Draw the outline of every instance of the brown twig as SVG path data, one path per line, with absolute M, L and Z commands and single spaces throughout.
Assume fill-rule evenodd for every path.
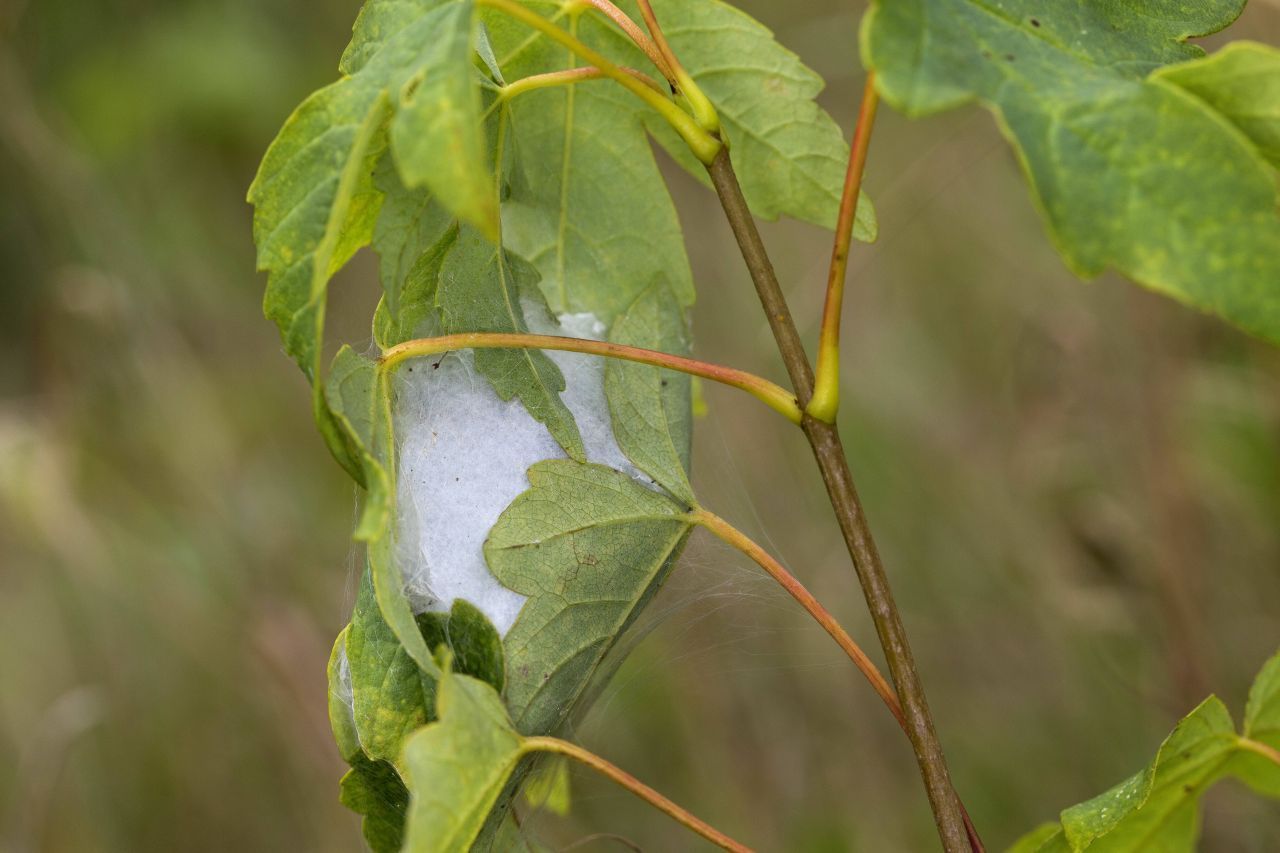
M 900 615 L 854 485 L 836 425 L 805 416 L 802 426 L 814 453 L 832 505 L 858 576 L 908 724 L 908 735 L 913 747 L 943 845 L 948 853 L 973 849 L 977 839 L 966 824 L 965 813 L 955 792 Z M 720 152 L 707 169 L 749 270 L 801 407 L 807 406 L 814 388 L 814 373 L 726 150 Z
M 581 0 L 596 9 L 615 23 L 646 55 L 658 70 L 674 85 L 675 79 L 673 70 L 661 48 L 655 39 L 645 34 L 629 16 L 609 0 Z

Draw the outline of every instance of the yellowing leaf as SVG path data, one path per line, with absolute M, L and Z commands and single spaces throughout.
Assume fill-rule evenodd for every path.
M 439 721 L 422 728 L 407 741 L 404 752 L 407 785 L 411 793 L 405 844 L 406 853 L 467 853 L 480 832 L 522 755 L 522 739 L 511 725 L 501 699 L 490 685 L 467 676 L 451 673 L 446 665 L 439 685 L 438 698 Z
M 571 786 L 569 769 L 567 760 L 558 756 L 553 756 L 547 759 L 540 768 L 531 775 L 524 788 L 524 798 L 530 807 L 536 809 L 544 809 L 562 817 L 569 815 L 571 804 Z
M 413 76 L 402 84 L 390 134 L 391 144 L 401 177 L 408 186 L 426 186 L 447 210 L 485 235 L 492 242 L 498 241 L 498 206 L 496 186 L 488 164 L 488 146 L 481 118 L 481 101 L 478 77 L 471 65 L 475 12 L 472 0 L 457 0 L 439 7 L 428 16 L 433 22 L 432 35 L 418 61 Z

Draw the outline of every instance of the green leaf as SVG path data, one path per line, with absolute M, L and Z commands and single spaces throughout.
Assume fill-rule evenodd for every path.
M 353 28 L 353 36 L 340 61 L 340 69 L 344 75 L 353 75 L 359 72 L 384 45 L 389 40 L 420 19 L 428 12 L 448 1 L 446 0 L 366 0 L 359 13 Z
M 453 215 L 478 229 L 492 242 L 497 242 L 499 217 L 495 182 L 489 170 L 488 145 L 482 124 L 479 79 L 471 63 L 476 8 L 471 0 L 457 0 L 434 9 L 427 17 L 433 22 L 432 34 L 412 77 L 401 86 L 395 117 L 390 126 L 391 147 L 402 179 L 410 187 L 426 186 Z
M 590 311 L 607 323 L 624 310 L 655 277 L 665 275 L 681 304 L 689 305 L 694 297 L 678 219 L 644 134 L 647 127 L 694 175 L 706 182 L 706 170 L 691 157 L 684 143 L 644 104 L 612 83 L 601 81 L 522 95 L 509 105 L 516 166 L 503 214 L 507 244 L 539 268 L 548 300 L 556 311 Z M 754 211 L 771 218 L 783 213 L 828 225 L 834 224 L 848 151 L 837 126 L 811 100 L 823 84 L 764 28 L 728 5 L 712 0 L 673 0 L 655 4 L 664 28 L 691 73 L 716 102 L 732 141 L 731 153 Z M 576 65 L 569 52 L 494 14 L 486 19 L 507 80 Z M 593 14 L 555 14 L 551 17 L 618 63 L 645 68 L 648 61 L 616 29 Z M 859 207 L 858 236 L 874 238 L 874 212 L 866 199 Z
M 1249 696 L 1244 721 L 1244 734 L 1248 737 L 1260 739 L 1280 736 L 1280 653 L 1269 659 L 1256 679 Z
M 891 104 L 916 117 L 977 99 L 994 112 L 1019 155 L 1054 238 L 1069 267 L 1083 277 L 1114 268 L 1145 285 L 1275 342 L 1280 340 L 1280 221 L 1277 215 L 1275 173 L 1248 139 L 1208 102 L 1152 72 L 1164 64 L 1195 59 L 1203 52 L 1185 40 L 1226 27 L 1240 12 L 1244 0 L 1228 0 L 1047 4 L 1033 0 L 1007 0 L 997 7 L 975 0 L 877 0 L 863 23 L 863 57 L 877 71 L 880 90 Z
M 322 402 L 345 454 L 357 464 L 357 481 L 366 489 L 365 506 L 356 534 L 356 539 L 367 540 L 379 535 L 388 525 L 393 500 L 387 470 L 383 460 L 389 458 L 385 446 L 389 439 L 384 407 L 381 403 L 377 363 L 355 353 L 350 347 L 344 346 L 335 357 L 324 386 Z
M 364 816 L 364 836 L 375 851 L 400 849 L 408 795 L 396 768 L 403 770 L 402 748 L 407 737 L 437 717 L 437 680 L 415 664 L 382 619 L 366 572 L 351 625 L 340 636 L 330 660 L 330 718 L 341 753 L 353 769 L 342 779 L 341 802 Z M 483 679 L 496 689 L 501 689 L 503 668 L 501 641 L 495 629 L 477 609 L 463 601 L 456 602 L 450 614 L 428 613 L 416 617 L 423 641 L 431 649 L 447 648 L 455 655 L 460 669 Z M 344 680 L 342 667 L 345 658 L 349 676 Z
M 350 764 L 362 753 L 354 718 L 351 679 L 346 654 L 346 641 L 350 630 L 348 625 L 338 636 L 332 649 L 327 668 L 328 702 L 328 716 L 337 747 L 343 760 Z
M 360 752 L 373 760 L 385 760 L 399 768 L 404 738 L 436 717 L 437 679 L 419 667 L 384 620 L 375 597 L 370 575 L 365 573 L 350 627 L 344 633 L 346 654 L 350 675 L 350 706 L 346 706 L 359 742 Z M 415 617 L 416 627 L 426 647 L 434 653 L 445 647 L 453 657 L 455 671 L 483 680 L 501 692 L 505 678 L 502 639 L 483 613 L 466 601 L 457 600 L 448 614 L 426 612 Z
M 372 239 L 383 198 L 373 179 L 387 146 L 386 126 L 395 109 L 391 93 L 398 93 L 419 68 L 433 61 L 432 37 L 438 21 L 451 15 L 455 6 L 429 11 L 395 33 L 374 39 L 376 13 L 365 26 L 357 25 L 358 59 L 344 65 L 354 73 L 314 93 L 297 108 L 268 150 L 247 196 L 254 207 L 254 235 L 258 250 L 258 268 L 269 273 L 263 311 L 279 326 L 286 351 L 302 368 L 314 387 L 313 405 L 317 424 L 335 457 L 353 477 L 363 484 L 363 462 L 351 453 L 350 446 L 325 403 L 321 379 L 327 288 L 331 276 Z
M 385 127 L 395 105 L 389 93 L 398 92 L 424 61 L 422 45 L 428 43 L 437 19 L 451 10 L 440 9 L 419 17 L 384 41 L 364 43 L 368 54 L 355 72 L 311 95 L 294 111 L 267 152 L 247 196 L 255 208 L 254 229 L 259 268 L 270 273 L 264 309 L 280 328 L 287 350 L 315 382 L 323 333 L 324 296 L 328 280 L 362 246 L 370 242 L 383 198 L 373 179 L 387 146 Z
M 372 182 L 373 167 L 385 146 L 383 128 L 389 108 L 380 86 L 370 80 L 347 78 L 317 91 L 297 108 L 267 152 L 247 197 L 255 207 L 254 226 L 259 268 L 270 273 L 263 310 L 279 326 L 286 348 L 314 383 L 318 376 L 327 282 L 371 236 L 381 199 Z
M 571 786 L 569 769 L 567 760 L 559 756 L 549 756 L 540 768 L 531 775 L 523 790 L 524 801 L 533 809 L 543 809 L 561 817 L 568 816 L 571 806 Z
M 340 803 L 363 817 L 362 833 L 373 853 L 398 853 L 402 847 L 405 820 L 409 802 L 409 792 L 392 766 L 384 761 L 372 761 L 361 754 L 352 763 L 352 768 L 340 781 Z
M 505 664 L 500 635 L 482 611 L 464 599 L 457 599 L 448 613 L 430 611 L 416 615 L 418 627 L 427 646 L 438 656 L 442 648 L 450 655 L 453 671 L 484 681 L 501 693 L 505 680 Z M 428 719 L 435 720 L 436 679 L 432 678 L 429 688 Z
M 269 150 L 248 195 L 255 208 L 254 228 L 258 251 L 258 268 L 270 272 L 263 311 L 280 329 L 285 347 L 313 384 L 313 408 L 318 427 L 334 457 L 359 482 L 363 482 L 363 462 L 353 455 L 342 431 L 325 404 L 319 385 L 328 280 L 369 237 L 377 213 L 378 197 L 369 180 L 370 163 L 378 156 L 387 109 L 385 100 L 346 79 L 316 93 L 298 108 Z
M 366 573 L 362 582 L 347 640 L 346 647 L 351 676 L 354 722 L 364 754 L 373 759 L 398 764 L 404 739 L 429 721 L 432 711 L 433 690 L 429 685 L 424 689 L 422 672 L 384 620 L 377 604 L 370 576 Z
M 466 332 L 528 332 L 522 301 L 538 299 L 537 272 L 515 256 L 489 243 L 472 229 L 463 226 L 443 260 L 437 292 L 437 302 L 446 334 Z M 566 383 L 557 365 L 541 350 L 524 349 L 514 350 L 481 349 L 474 352 L 475 364 L 503 401 L 518 398 L 532 417 L 543 424 L 571 457 L 585 461 L 585 449 L 575 420 L 560 397 Z
M 1280 653 L 1268 661 L 1254 683 L 1250 692 L 1244 720 L 1243 737 L 1280 752 Z M 1280 766 L 1274 760 L 1250 750 L 1242 750 L 1233 768 L 1234 773 L 1261 795 L 1280 799 Z
M 684 508 L 614 469 L 554 459 L 532 466 L 527 474 L 532 487 L 513 502 L 496 523 L 484 548 L 491 571 L 505 586 L 530 597 L 505 639 L 508 679 L 505 697 L 520 731 L 543 733 L 554 730 L 579 698 L 602 658 L 661 584 L 691 527 Z
M 1017 840 L 1006 853 L 1057 853 L 1071 850 L 1067 844 L 1060 823 L 1046 823 L 1029 832 Z
M 446 626 L 446 642 L 454 657 L 454 671 L 474 677 L 489 684 L 501 694 L 505 684 L 505 660 L 501 637 L 483 612 L 466 600 L 458 599 L 453 603 Z
M 440 273 L 445 256 L 453 241 L 453 232 L 448 232 L 439 242 L 419 254 L 417 260 L 395 287 L 400 297 L 399 310 L 393 310 L 387 298 L 380 301 L 374 317 L 374 339 L 382 351 L 404 342 L 420 338 L 437 336 L 442 333 L 436 302 Z
M 1227 775 L 1243 779 L 1260 793 L 1280 799 L 1280 766 L 1273 756 L 1262 756 L 1249 739 L 1274 748 L 1280 733 L 1280 653 L 1265 664 L 1250 693 L 1243 736 L 1237 734 L 1229 712 L 1220 700 L 1211 696 L 1183 720 L 1162 743 L 1154 761 L 1146 769 L 1099 796 L 1061 812 L 1061 823 L 1040 827 L 1017 842 L 1013 851 L 1048 853 L 1089 851 L 1093 853 L 1123 853 L 1148 850 L 1193 851 L 1199 829 L 1199 800 L 1210 786 Z
M 825 82 L 793 53 L 777 42 L 771 32 L 748 15 L 721 0 L 657 0 L 652 4 L 663 29 L 682 64 L 716 106 L 730 143 L 730 155 L 752 212 L 769 220 L 785 215 L 831 228 L 836 222 L 850 150 L 836 122 L 814 101 Z M 687 146 L 651 113 L 645 123 L 667 150 L 697 178 L 706 181 L 706 169 L 688 153 Z M 857 211 L 854 236 L 863 241 L 875 240 L 878 228 L 872 204 L 863 193 Z
M 1110 851 L 1149 849 L 1171 850 L 1192 849 L 1198 828 L 1198 799 L 1205 789 L 1221 776 L 1236 747 L 1236 734 L 1230 714 L 1221 701 L 1212 696 L 1181 722 L 1161 746 L 1154 761 L 1146 770 L 1096 798 L 1062 812 L 1064 833 L 1073 850 Z
M 1203 101 L 1243 132 L 1273 166 L 1280 166 L 1280 49 L 1259 43 L 1242 41 L 1229 44 L 1212 56 L 1165 68 L 1156 72 L 1155 77 L 1180 87 Z
M 607 325 L 657 276 L 666 276 L 682 305 L 693 303 L 692 278 L 678 217 L 645 135 L 642 119 L 648 107 L 613 83 L 598 81 L 524 94 L 509 103 L 508 147 L 512 163 L 508 197 L 503 204 L 503 239 L 512 251 L 534 264 L 542 275 L 541 286 L 554 312 L 590 312 Z M 489 13 L 485 18 L 504 76 L 509 80 L 575 65 L 570 53 L 500 15 Z M 559 22 L 614 57 L 631 62 L 632 53 L 594 15 L 571 15 Z
M 434 673 L 435 663 L 417 628 L 411 607 L 405 595 L 402 575 L 395 561 L 390 530 L 395 501 L 390 462 L 393 457 L 389 381 L 373 361 L 358 355 L 347 346 L 338 353 L 324 390 L 324 409 L 328 412 L 343 443 L 352 457 L 359 460 L 360 480 L 367 486 L 365 508 L 354 537 L 366 543 L 368 568 L 381 614 L 409 655 L 427 672 Z
M 477 28 L 475 43 L 476 54 L 482 63 L 491 81 L 499 85 L 505 85 L 505 80 L 498 62 L 489 34 L 488 28 L 481 22 Z
M 619 446 L 632 462 L 678 499 L 691 506 L 696 502 L 687 474 L 692 427 L 691 385 L 687 375 L 618 359 L 607 359 L 605 365 L 605 390 L 611 413 L 614 434 Z M 612 342 L 684 355 L 690 351 L 688 330 L 683 311 L 665 281 L 656 281 L 615 322 L 609 334 Z
M 345 346 L 336 357 L 324 390 L 324 405 L 349 452 L 359 460 L 361 479 L 366 485 L 366 504 L 354 537 L 366 543 L 368 571 L 381 614 L 409 655 L 427 672 L 435 673 L 435 663 L 417 628 L 411 607 L 405 595 L 403 579 L 394 557 L 390 531 L 395 501 L 391 467 L 393 438 L 390 411 L 390 388 L 388 379 L 373 361 L 360 356 Z
M 375 338 L 383 349 L 420 335 L 425 336 L 438 331 L 434 303 L 440 260 L 451 242 L 450 231 L 455 219 L 424 189 L 409 189 L 401 180 L 390 156 L 385 156 L 379 164 L 374 183 L 384 195 L 384 202 L 373 233 L 372 246 L 379 256 L 379 274 L 384 294 L 375 315 Z
M 404 578 L 396 561 L 390 533 L 384 530 L 374 539 L 368 542 L 367 549 L 368 572 L 371 578 L 379 612 L 410 657 L 427 673 L 434 676 L 438 674 L 437 666 L 422 636 L 404 587 Z
M 405 849 L 409 853 L 465 853 L 475 841 L 523 753 L 521 737 L 512 726 L 499 694 L 487 683 L 452 672 L 445 665 L 438 693 L 439 721 L 420 730 L 407 741 L 404 753 L 407 783 L 411 794 Z

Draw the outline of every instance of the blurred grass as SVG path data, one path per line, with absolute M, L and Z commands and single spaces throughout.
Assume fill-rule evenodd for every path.
M 261 314 L 244 191 L 268 139 L 301 96 L 330 79 L 357 5 L 353 2 L 11 1 L 0 9 L 0 850 L 358 850 L 357 821 L 335 803 L 340 766 L 324 722 L 324 659 L 352 601 L 352 490 L 309 423 L 305 388 Z M 847 323 L 845 428 L 853 464 L 908 622 L 959 788 L 993 847 L 1140 768 L 1174 720 L 1212 690 L 1239 710 L 1250 678 L 1280 639 L 1280 353 L 1112 279 L 1085 286 L 1069 278 L 1049 246 L 1013 160 L 986 115 L 971 109 L 913 124 L 887 112 L 873 146 L 868 185 L 882 215 L 881 243 L 855 250 Z M 736 556 L 700 538 L 652 611 L 650 632 L 578 733 L 587 744 L 762 850 L 933 850 L 931 824 L 908 751 L 873 697 L 825 638 Z M 871 648 L 870 624 L 802 441 L 749 403 L 713 387 L 696 446 L 695 481 L 708 504 L 771 545 Z M 672 171 L 701 293 L 696 318 L 700 354 L 781 378 L 763 322 L 712 197 Z M 744 3 L 831 81 L 824 101 L 848 127 L 860 82 L 853 41 L 859 9 L 836 0 L 773 3 Z M 563 845 L 596 831 L 619 832 L 651 850 L 691 849 L 689 836 L 605 783 L 578 775 L 572 818 L 535 818 L 537 829 Z M 766 231 L 798 316 L 813 338 L 828 248 L 817 230 L 781 222 Z M 1228 785 L 1210 796 L 1204 849 L 1266 852 L 1280 835 L 1278 809 Z M 336 335 L 364 343 L 376 283 L 365 257 L 344 274 L 335 296 Z M 1229 36 L 1280 42 L 1280 8 L 1257 0 Z

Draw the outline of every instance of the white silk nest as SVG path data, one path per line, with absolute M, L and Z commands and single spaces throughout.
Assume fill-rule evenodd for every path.
M 471 351 L 415 359 L 398 368 L 395 388 L 394 421 L 398 453 L 396 555 L 414 611 L 447 611 L 456 599 L 464 599 L 478 607 L 505 637 L 527 598 L 502 586 L 489 570 L 481 550 L 491 528 L 511 502 L 529 487 L 525 471 L 537 461 L 567 456 L 543 425 L 532 418 L 517 398 L 504 403 L 475 367 Z M 619 448 L 614 436 L 603 385 L 604 367 L 601 357 L 548 351 L 567 381 L 562 398 L 576 420 L 589 459 L 644 479 Z M 525 311 L 531 331 L 600 340 L 607 330 L 593 314 L 560 314 L 558 328 L 526 305 Z

